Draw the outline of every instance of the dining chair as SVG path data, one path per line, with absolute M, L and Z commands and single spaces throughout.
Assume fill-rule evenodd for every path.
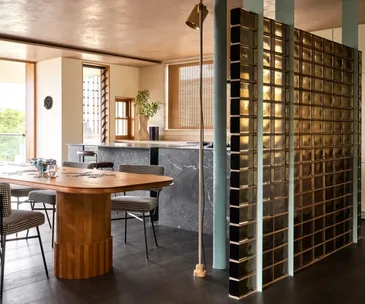
M 124 212 L 124 217 L 120 218 L 114 218 L 111 220 L 125 220 L 124 242 L 127 243 L 127 221 L 130 219 L 136 219 L 143 222 L 144 233 L 145 249 L 146 259 L 149 260 L 146 230 L 146 218 L 151 218 L 158 206 L 159 195 L 163 188 L 159 188 L 155 189 L 146 189 L 143 191 L 155 192 L 157 197 L 143 196 L 132 196 L 122 195 L 111 198 L 111 211 Z M 164 175 L 164 167 L 153 165 L 120 165 L 118 171 L 128 173 L 143 174 Z M 158 244 L 153 220 L 151 222 L 156 248 Z
M 4 281 L 5 258 L 6 246 L 6 242 L 13 241 L 25 240 L 34 238 L 38 238 L 44 265 L 47 278 L 48 276 L 48 271 L 45 257 L 40 233 L 39 230 L 39 226 L 44 224 L 45 220 L 45 216 L 41 212 L 11 209 L 11 194 L 10 185 L 7 183 L 0 183 L 0 230 L 1 238 L 0 242 L 1 251 L 0 256 L 1 260 L 0 297 L 3 295 Z M 36 228 L 37 235 L 33 236 L 10 238 L 7 238 L 8 235 L 15 234 L 32 228 Z
M 88 150 L 83 150 L 81 151 L 77 151 L 77 155 L 79 156 L 79 162 L 84 162 L 85 160 L 85 156 L 94 157 L 95 157 L 94 168 L 99 169 L 110 169 L 114 170 L 114 164 L 113 162 L 109 162 L 101 161 L 103 162 L 98 162 L 98 156 L 97 152 Z
M 28 200 L 30 203 L 32 211 L 44 211 L 50 228 L 52 229 L 52 240 L 51 245 L 53 249 L 54 243 L 54 224 L 55 220 L 56 204 L 56 191 L 52 190 L 33 190 L 31 191 L 30 191 L 28 196 Z M 52 225 L 48 214 L 48 213 L 48 211 L 52 211 Z M 36 204 L 40 203 L 43 204 L 43 208 L 38 208 L 37 209 Z M 51 205 L 51 208 L 47 208 L 46 205 Z M 27 234 L 27 236 L 29 232 L 28 230 Z
M 20 198 L 27 197 L 28 197 L 30 191 L 35 190 L 37 189 L 28 186 L 24 186 L 12 184 L 10 184 L 11 193 L 11 197 L 15 197 L 17 199 L 16 204 L 17 202 L 17 208 L 18 210 L 21 203 L 22 205 L 23 201 L 20 201 Z
M 95 168 L 95 164 L 97 163 L 90 163 L 78 162 L 68 161 L 64 161 L 62 164 L 63 167 L 68 167 L 84 169 L 91 169 Z

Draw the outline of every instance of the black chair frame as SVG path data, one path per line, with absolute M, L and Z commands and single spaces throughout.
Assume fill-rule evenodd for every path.
M 4 280 L 5 259 L 6 243 L 6 242 L 24 240 L 38 238 L 42 256 L 44 266 L 47 278 L 49 277 L 48 269 L 47 266 L 44 252 L 40 233 L 38 225 L 36 228 L 37 232 L 37 235 L 33 236 L 28 236 L 29 229 L 26 237 L 19 237 L 8 239 L 7 238 L 5 234 L 4 236 L 3 229 L 3 197 L 4 196 L 0 195 L 0 235 L 1 233 L 0 240 L 1 250 L 0 254 L 1 264 L 1 275 L 0 280 L 1 284 L 0 289 L 0 296 L 1 298 L 3 294 Z
M 155 229 L 154 222 L 152 218 L 157 210 L 157 206 L 156 208 L 150 211 L 149 210 L 149 215 L 144 214 L 147 212 L 140 212 L 138 213 L 142 213 L 142 217 L 136 215 L 132 212 L 128 212 L 128 211 L 124 212 L 124 217 L 114 218 L 110 219 L 113 221 L 121 220 L 125 220 L 125 224 L 124 229 L 125 227 L 124 236 L 124 243 L 127 243 L 127 221 L 130 219 L 136 219 L 142 222 L 143 222 L 145 247 L 146 260 L 149 260 L 148 249 L 147 241 L 146 224 L 146 218 L 150 218 L 152 220 L 150 220 L 153 232 L 156 247 L 158 247 L 158 244 Z M 159 195 L 161 191 L 162 190 L 149 190 L 149 191 L 157 193 L 156 199 L 159 200 Z M 126 194 L 124 191 L 124 195 Z
M 51 245 L 53 249 L 54 247 L 54 236 L 55 218 L 56 208 L 56 204 L 53 205 L 52 208 L 47 208 L 45 205 L 45 203 L 42 203 L 44 208 L 35 208 L 35 204 L 37 203 L 31 200 L 28 200 L 29 204 L 30 202 L 31 210 L 34 211 L 44 211 L 46 215 L 47 220 L 52 231 L 52 241 Z M 48 211 L 52 211 L 52 225 L 48 214 L 48 213 Z M 29 233 L 29 231 L 28 230 L 27 233 L 27 237 Z M 41 203 L 40 201 L 39 203 Z

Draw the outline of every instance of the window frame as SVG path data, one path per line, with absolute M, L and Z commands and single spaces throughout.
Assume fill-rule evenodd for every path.
M 192 127 L 184 127 L 180 126 L 179 120 L 180 114 L 180 68 L 184 67 L 195 66 L 199 66 L 199 62 L 195 61 L 193 62 L 167 65 L 167 69 L 168 85 L 167 84 L 168 95 L 167 93 L 168 99 L 167 124 L 168 129 L 175 130 L 198 130 L 200 126 Z M 213 60 L 204 60 L 202 65 L 209 64 L 213 64 Z M 204 126 L 204 129 L 211 130 L 213 129 L 213 126 Z M 213 107 L 213 92 L 211 101 Z
M 135 111 L 136 110 L 132 111 L 132 107 L 134 107 L 135 98 L 117 97 L 115 99 L 115 115 L 114 119 L 115 127 L 116 129 L 116 122 L 119 120 L 126 120 L 127 122 L 127 135 L 117 135 L 117 132 L 115 128 L 115 139 L 118 140 L 131 140 L 135 139 L 135 115 Z M 117 117 L 117 103 L 126 103 L 126 118 L 121 118 Z M 134 131 L 132 134 L 132 130 Z
M 100 69 L 100 84 L 99 89 L 100 97 L 99 95 L 100 100 L 99 113 L 100 130 L 99 143 L 109 143 L 111 134 L 110 133 L 110 114 L 109 110 L 110 106 L 110 67 L 107 65 L 97 64 L 95 63 L 83 62 L 82 67 L 83 91 L 83 100 L 82 104 L 83 110 L 83 117 L 82 119 L 84 123 L 84 114 L 85 116 L 84 107 L 85 94 L 84 79 L 84 68 L 96 69 Z M 84 134 L 85 132 L 83 124 L 82 131 L 82 136 L 84 143 L 85 141 Z

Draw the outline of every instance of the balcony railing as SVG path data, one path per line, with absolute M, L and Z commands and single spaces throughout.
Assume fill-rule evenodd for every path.
M 25 162 L 26 158 L 25 139 L 25 134 L 19 133 L 0 133 L 0 161 L 23 162 Z

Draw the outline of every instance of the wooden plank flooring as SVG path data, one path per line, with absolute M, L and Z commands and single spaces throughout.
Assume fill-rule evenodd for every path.
M 208 277 L 204 279 L 195 279 L 192 274 L 196 261 L 197 234 L 168 227 L 156 226 L 160 248 L 155 248 L 151 229 L 149 229 L 150 262 L 145 261 L 142 223 L 135 221 L 129 221 L 128 244 L 124 244 L 124 221 L 112 222 L 112 232 L 114 239 L 114 255 L 113 271 L 102 277 L 83 280 L 61 280 L 53 276 L 53 251 L 51 247 L 51 231 L 46 224 L 42 226 L 41 231 L 50 277 L 46 278 L 39 249 L 38 240 L 11 242 L 7 243 L 4 293 L 2 303 L 22 304 L 29 303 L 46 304 L 65 303 L 69 304 L 118 303 L 178 304 L 193 303 L 226 304 L 238 302 L 228 298 L 228 273 L 223 271 L 215 271 L 211 270 L 212 241 L 211 237 L 205 237 Z M 295 278 L 287 278 L 265 289 L 263 293 L 258 293 L 245 298 L 242 302 L 246 304 L 313 303 L 330 304 L 343 303 L 365 303 L 365 242 L 361 241 L 358 245 L 353 245 L 298 273 Z M 24 203 L 21 208 L 28 208 Z

